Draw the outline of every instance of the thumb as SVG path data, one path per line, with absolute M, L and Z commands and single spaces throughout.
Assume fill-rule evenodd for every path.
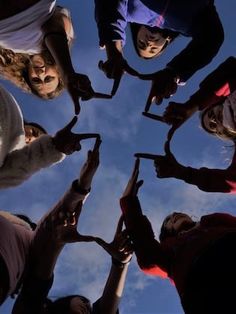
M 74 126 L 76 123 L 78 119 L 77 116 L 74 116 L 72 120 L 65 126 L 63 130 L 71 131 L 71 130 Z
M 98 68 L 103 71 L 104 71 L 104 63 L 101 59 L 98 63 Z
M 121 233 L 123 226 L 124 219 L 123 215 L 121 215 L 118 222 L 115 234 L 115 236 L 119 234 L 120 233 Z
M 137 195 L 140 187 L 143 185 L 144 181 L 145 180 L 141 180 L 137 182 L 135 190 L 135 195 Z
M 127 62 L 128 61 L 125 61 L 124 66 L 124 68 L 125 72 L 126 72 L 131 75 L 134 76 L 138 77 L 140 75 L 139 72 L 138 72 L 130 66 Z

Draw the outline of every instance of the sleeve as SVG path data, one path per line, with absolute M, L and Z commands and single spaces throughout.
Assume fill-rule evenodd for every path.
M 215 213 L 213 214 L 202 216 L 201 221 L 201 225 L 206 225 L 206 227 L 217 227 L 215 226 L 224 227 L 235 228 L 236 226 L 236 217 L 231 215 L 227 213 Z
M 224 100 L 225 98 L 236 90 L 236 58 L 231 56 L 218 67 L 211 73 L 201 82 L 199 90 L 195 94 L 191 96 L 190 101 L 198 106 L 199 110 L 202 110 L 212 105 Z
M 17 298 L 13 308 L 12 314 L 38 314 L 42 313 L 43 308 L 45 303 L 47 299 L 47 296 L 50 290 L 53 283 L 53 277 L 47 280 L 42 280 L 38 278 L 34 277 L 29 277 L 24 283 L 20 293 Z
M 97 25 L 99 38 L 100 42 L 99 42 L 101 47 L 108 43 L 114 41 L 118 40 L 122 40 L 124 46 L 126 38 L 125 29 L 127 25 L 127 14 L 128 0 L 95 0 L 95 17 Z
M 48 135 L 43 135 L 31 143 L 18 150 L 15 150 L 7 155 L 3 165 L 0 169 L 0 188 L 6 188 L 19 185 L 22 183 L 35 173 L 43 168 L 49 167 L 53 164 L 63 160 L 65 155 L 57 150 L 52 141 L 52 137 Z
M 214 5 L 209 5 L 204 11 L 196 17 L 193 23 L 193 27 L 191 33 L 192 39 L 185 49 L 183 50 L 166 65 L 169 67 L 180 77 L 180 83 L 184 83 L 197 71 L 211 62 L 212 59 L 214 58 L 222 44 L 224 39 L 224 33 L 222 25 L 215 8 Z
M 149 274 L 163 277 L 167 277 L 166 272 L 167 274 L 168 266 L 170 262 L 167 255 L 162 248 L 161 244 L 156 240 L 151 224 L 147 218 L 147 217 L 143 215 L 138 198 L 134 197 L 127 196 L 120 199 L 121 207 L 124 217 L 125 224 L 128 232 L 134 245 L 134 249 L 137 259 L 139 266 L 145 273 Z
M 236 152 L 235 150 L 231 165 L 226 169 L 210 169 L 205 167 L 198 169 L 193 168 L 189 167 L 185 167 L 185 169 L 180 176 L 176 177 L 178 179 L 182 179 L 187 183 L 195 185 L 201 190 L 207 192 L 235 193 L 236 193 Z

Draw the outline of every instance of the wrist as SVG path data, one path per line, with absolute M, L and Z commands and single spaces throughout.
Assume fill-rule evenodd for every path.
M 112 266 L 113 265 L 118 268 L 123 269 L 124 267 L 129 265 L 132 258 L 132 256 L 128 262 L 122 262 L 117 259 L 113 257 L 111 258 L 112 262 Z
M 121 40 L 117 40 L 112 42 L 111 42 L 107 44 L 106 45 L 106 50 L 108 59 L 111 59 L 117 56 L 122 56 L 122 42 Z
M 81 194 L 82 195 L 86 195 L 91 191 L 91 187 L 88 188 L 83 186 L 80 182 L 79 180 L 75 180 L 72 184 L 73 187 L 75 191 Z

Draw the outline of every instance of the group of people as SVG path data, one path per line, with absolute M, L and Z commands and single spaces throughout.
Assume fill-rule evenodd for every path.
M 52 136 L 39 124 L 25 120 L 17 101 L 4 87 L 0 85 L 0 188 L 16 187 L 41 169 L 49 167 L 81 149 L 81 140 L 95 138 L 94 148 L 90 150 L 78 178 L 74 180 L 68 190 L 52 209 L 36 224 L 26 215 L 14 215 L 6 211 L 0 211 L 0 305 L 12 294 L 17 295 L 12 314 L 84 314 L 89 313 L 116 314 L 123 291 L 129 264 L 134 251 L 139 266 L 144 273 L 170 278 L 175 284 L 185 313 L 190 314 L 234 313 L 235 309 L 233 284 L 236 278 L 234 246 L 236 238 L 236 218 L 228 214 L 217 213 L 204 216 L 197 222 L 184 213 L 174 212 L 163 221 L 159 241 L 155 237 L 150 221 L 143 213 L 138 198 L 138 191 L 143 182 L 138 180 L 140 157 L 153 160 L 157 178 L 176 178 L 197 186 L 201 190 L 208 192 L 234 193 L 236 189 L 236 154 L 227 170 L 185 167 L 178 162 L 170 150 L 170 143 L 175 130 L 179 127 L 197 111 L 201 110 L 201 123 L 204 130 L 223 139 L 236 142 L 236 58 L 231 56 L 203 80 L 199 89 L 184 103 L 169 102 L 162 118 L 149 112 L 153 102 L 158 104 L 176 93 L 178 86 L 182 86 L 200 69 L 209 64 L 216 55 L 224 40 L 224 31 L 213 0 L 179 0 L 95 0 L 95 12 L 100 46 L 105 48 L 107 56 L 106 62 L 99 61 L 98 65 L 108 78 L 115 80 L 110 94 L 95 92 L 87 75 L 75 72 L 69 49 L 73 43 L 74 31 L 69 10 L 58 6 L 55 0 L 9 0 L 9 5 L 0 2 L 0 75 L 24 90 L 45 99 L 57 97 L 65 87 L 71 97 L 75 115 L 69 123 Z M 139 79 L 153 81 L 144 111 L 146 117 L 159 120 L 172 126 L 167 138 L 164 156 L 137 152 L 134 169 L 120 200 L 121 214 L 113 240 L 109 243 L 96 236 L 80 234 L 77 228 L 84 201 L 90 192 L 93 178 L 99 165 L 99 148 L 102 141 L 98 133 L 73 134 L 72 129 L 76 124 L 81 109 L 80 102 L 95 98 L 109 99 L 115 96 L 125 72 Z M 53 283 L 56 262 L 65 244 L 76 242 L 95 242 L 111 255 L 111 268 L 101 297 L 93 305 L 86 297 L 74 294 L 52 301 L 48 296 Z M 129 23 L 135 50 L 142 59 L 156 58 L 181 35 L 191 38 L 188 45 L 161 70 L 150 74 L 143 74 L 132 68 L 124 55 L 123 49 L 126 39 L 126 29 Z

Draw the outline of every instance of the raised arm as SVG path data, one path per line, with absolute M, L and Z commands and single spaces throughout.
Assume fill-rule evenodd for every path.
M 192 95 L 188 101 L 182 104 L 173 102 L 169 103 L 163 116 L 165 122 L 172 124 L 176 123 L 181 121 L 182 123 L 192 116 L 196 111 L 204 109 L 224 100 L 225 98 L 236 90 L 236 57 L 229 57 L 200 83 L 199 89 Z
M 214 58 L 222 44 L 224 39 L 224 33 L 222 25 L 214 5 L 209 5 L 202 13 L 196 16 L 193 22 L 192 30 L 190 36 L 193 36 L 191 41 L 184 50 L 183 50 L 167 64 L 178 76 L 181 82 L 185 82 L 197 71 L 208 64 Z
M 92 97 L 94 92 L 91 86 L 91 83 L 89 79 L 86 75 L 75 72 L 70 55 L 68 39 L 67 33 L 72 27 L 71 19 L 70 19 L 59 11 L 58 13 L 57 10 L 54 14 L 42 27 L 44 34 L 44 43 L 50 52 L 54 59 L 58 67 L 66 87 L 73 101 L 75 110 L 75 114 L 79 114 L 80 108 L 79 98 L 82 97 L 82 99 L 86 100 Z
M 0 168 L 0 188 L 6 188 L 19 185 L 29 178 L 35 173 L 43 168 L 48 167 L 57 162 L 63 160 L 64 154 L 69 155 L 81 149 L 80 141 L 89 138 L 99 138 L 99 135 L 95 133 L 87 134 L 80 134 L 72 133 L 71 130 L 78 120 L 75 116 L 65 127 L 57 132 L 55 136 L 45 135 L 40 136 L 39 138 L 29 144 L 24 146 L 9 153 L 6 157 L 3 164 Z
M 78 179 L 74 181 L 72 185 L 62 198 L 40 221 L 36 229 L 31 249 L 28 271 L 24 280 L 22 289 L 14 305 L 13 314 L 39 314 L 46 300 L 47 295 L 51 287 L 53 280 L 53 272 L 58 256 L 66 243 L 85 241 L 87 242 L 96 240 L 91 236 L 85 236 L 78 233 L 77 229 L 77 225 L 82 208 L 83 201 L 90 190 L 93 177 L 99 164 L 99 149 L 100 141 L 99 138 L 96 142 L 93 150 L 88 152 L 88 158 L 82 168 Z
M 167 254 L 163 251 L 162 247 L 155 237 L 151 224 L 147 218 L 147 217 L 143 215 L 142 210 L 137 196 L 138 188 L 142 185 L 143 181 L 137 181 L 139 172 L 139 159 L 137 159 L 135 164 L 134 169 L 126 188 L 120 201 L 121 207 L 124 217 L 124 219 L 127 230 L 134 245 L 134 249 L 137 259 L 137 261 L 140 267 L 145 273 L 160 276 L 166 276 L 166 271 L 167 273 L 169 263 Z
M 111 256 L 112 260 L 111 268 L 101 297 L 94 305 L 94 309 L 96 313 L 116 314 L 118 312 L 118 308 L 123 292 L 129 263 L 132 257 L 133 250 L 132 249 L 132 245 L 126 230 L 122 231 L 123 221 L 123 216 L 121 216 L 118 223 L 116 232 L 113 241 L 109 244 L 105 242 L 101 239 L 98 239 L 98 244 L 102 246 Z

